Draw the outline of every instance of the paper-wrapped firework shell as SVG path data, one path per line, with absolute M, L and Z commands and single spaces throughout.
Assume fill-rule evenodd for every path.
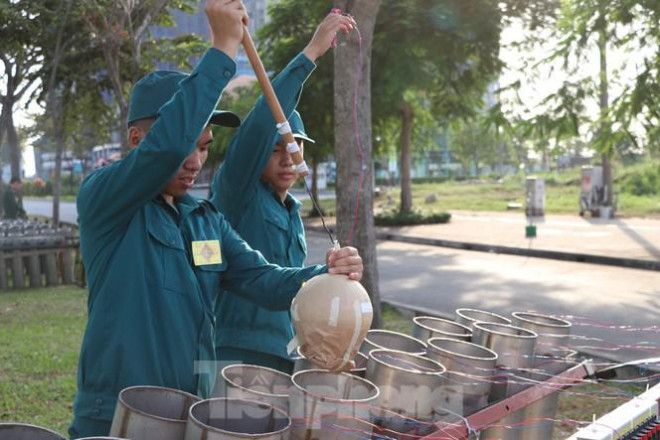
M 322 274 L 311 279 L 305 283 L 292 302 L 291 313 L 298 343 L 303 356 L 321 368 L 337 371 L 348 368 L 360 347 L 371 325 L 373 317 L 373 308 L 367 292 L 359 282 L 351 280 L 345 275 Z

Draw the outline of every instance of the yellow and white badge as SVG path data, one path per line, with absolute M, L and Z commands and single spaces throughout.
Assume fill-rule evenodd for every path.
M 198 266 L 216 264 L 222 264 L 222 258 L 220 244 L 219 240 L 208 240 L 204 241 L 192 241 L 192 250 L 194 265 Z

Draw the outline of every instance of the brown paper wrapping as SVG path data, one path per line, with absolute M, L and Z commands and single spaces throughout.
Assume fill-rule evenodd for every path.
M 305 283 L 292 302 L 291 311 L 292 319 L 302 355 L 321 368 L 337 371 L 349 368 L 369 329 L 373 318 L 373 308 L 367 292 L 359 282 L 351 280 L 345 275 L 322 274 L 311 279 Z

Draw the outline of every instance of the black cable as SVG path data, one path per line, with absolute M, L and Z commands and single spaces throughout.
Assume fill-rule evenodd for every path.
M 329 236 L 332 244 L 334 247 L 336 242 L 330 230 L 327 226 L 322 212 L 320 207 L 315 199 L 312 194 L 310 189 L 307 184 L 306 179 L 303 177 L 302 179 L 304 183 L 305 188 L 312 202 L 314 207 L 318 213 L 321 219 L 323 227 Z

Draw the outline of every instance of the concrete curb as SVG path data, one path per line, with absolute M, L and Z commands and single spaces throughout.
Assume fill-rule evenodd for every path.
M 462 250 L 467 250 L 491 253 L 533 257 L 592 264 L 596 264 L 655 271 L 660 271 L 660 261 L 655 261 L 598 255 L 526 248 L 520 248 L 498 245 L 454 241 L 442 239 L 411 236 L 377 231 L 375 236 L 379 240 L 384 240 L 450 248 Z M 306 230 L 318 232 L 326 232 L 322 227 L 311 225 L 305 225 Z

